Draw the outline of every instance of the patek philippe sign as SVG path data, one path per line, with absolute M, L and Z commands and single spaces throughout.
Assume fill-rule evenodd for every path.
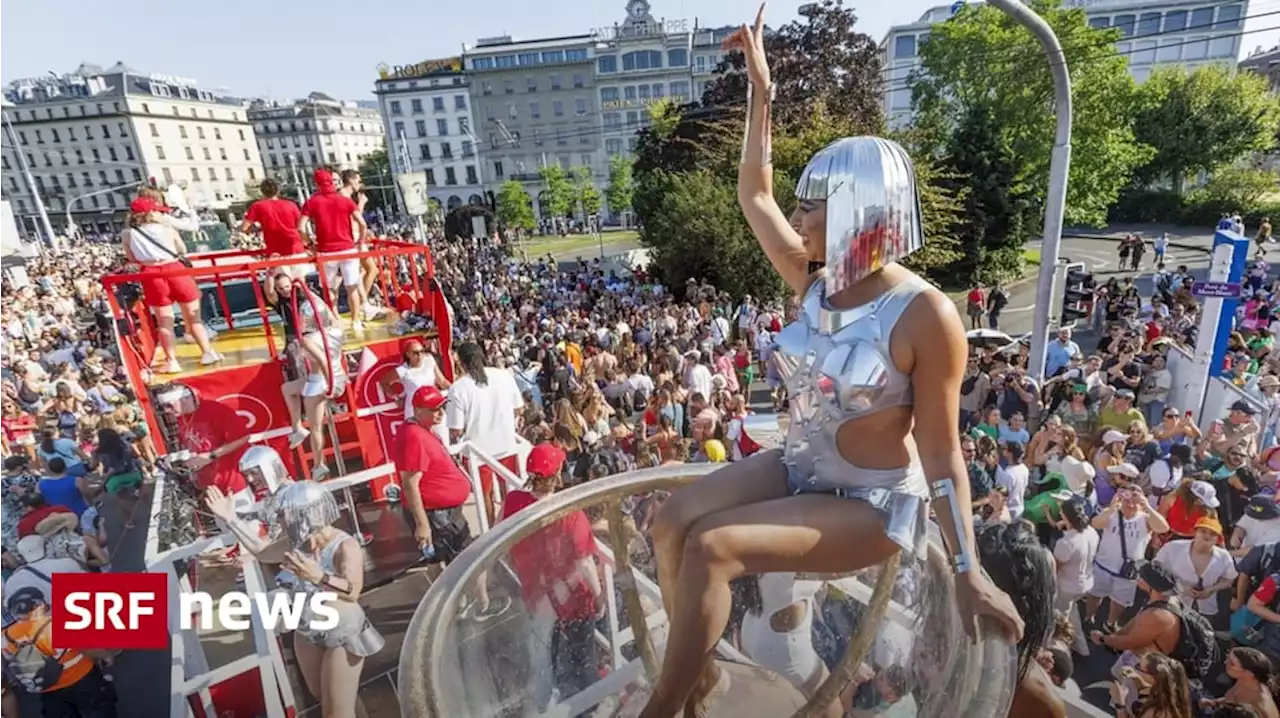
M 656 98 L 622 99 L 602 102 L 602 109 L 609 110 L 645 107 L 661 101 L 667 98 L 660 97 Z
M 620 24 L 609 27 L 592 29 L 591 33 L 597 41 L 611 41 L 633 39 L 660 38 L 670 35 L 688 33 L 690 28 L 688 19 L 672 20 L 663 20 L 656 21 Z
M 427 60 L 414 64 L 393 66 L 383 63 L 377 66 L 380 80 L 418 77 L 439 72 L 461 72 L 463 67 L 462 58 L 456 56 L 442 59 Z

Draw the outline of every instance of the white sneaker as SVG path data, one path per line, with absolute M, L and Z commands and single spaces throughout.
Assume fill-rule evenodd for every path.
M 158 373 L 163 374 L 173 374 L 180 373 L 182 370 L 181 366 L 176 359 L 170 359 L 162 368 L 158 370 Z
M 362 333 L 365 328 L 364 322 L 359 320 L 355 320 L 351 322 L 351 328 L 353 332 Z
M 210 351 L 203 355 L 200 361 L 201 366 L 205 366 L 217 363 L 224 359 L 223 355 L 214 351 Z
M 381 318 L 386 315 L 386 309 L 377 305 L 373 305 L 365 304 L 362 312 L 365 320 L 376 320 Z
M 329 469 L 326 464 L 321 463 L 314 466 L 311 475 L 311 481 L 320 481 L 329 474 Z
M 310 432 L 307 428 L 299 427 L 298 428 L 294 428 L 288 436 L 288 445 L 291 450 L 298 446 L 309 436 Z

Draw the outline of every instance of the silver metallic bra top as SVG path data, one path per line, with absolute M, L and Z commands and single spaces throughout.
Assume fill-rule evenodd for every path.
M 784 454 L 788 464 L 807 463 L 800 458 L 814 443 L 834 448 L 835 431 L 844 423 L 892 407 L 913 404 L 911 378 L 894 367 L 890 353 L 890 340 L 894 327 L 911 301 L 930 286 L 923 280 L 915 276 L 868 303 L 846 310 L 834 310 L 825 304 L 825 278 L 816 279 L 804 296 L 800 318 L 782 329 L 776 336 L 778 369 L 787 383 L 791 419 Z

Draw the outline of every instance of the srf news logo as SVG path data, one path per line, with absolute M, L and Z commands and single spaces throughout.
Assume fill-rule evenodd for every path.
M 96 650 L 146 650 L 167 648 L 170 640 L 168 576 L 156 573 L 82 573 L 78 574 L 53 574 L 52 579 L 52 642 L 56 649 Z M 338 596 L 331 592 L 300 594 L 280 592 L 250 596 L 241 592 L 227 592 L 216 601 L 206 591 L 179 594 L 179 622 L 182 629 L 192 629 L 198 614 L 200 629 L 212 629 L 215 612 L 222 629 L 248 631 L 250 614 L 258 613 L 268 631 L 306 628 L 312 631 L 328 631 L 339 624 Z

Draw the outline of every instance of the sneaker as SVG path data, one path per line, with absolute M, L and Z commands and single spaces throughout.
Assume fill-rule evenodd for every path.
M 314 466 L 311 475 L 311 480 L 319 482 L 330 473 L 330 471 L 326 464 L 321 463 Z
M 305 428 L 299 427 L 292 430 L 288 437 L 288 448 L 293 449 L 300 445 L 310 434 L 310 431 Z
M 174 374 L 182 372 L 182 367 L 176 359 L 170 359 L 162 368 L 158 370 L 158 373 L 165 374 Z
M 486 605 L 482 605 L 477 602 L 472 613 L 472 618 L 477 622 L 485 622 L 502 615 L 511 607 L 511 599 L 505 596 L 495 599 L 491 599 Z
M 364 320 L 376 320 L 381 318 L 386 315 L 386 309 L 380 306 L 367 304 L 363 308 Z
M 364 322 L 359 320 L 351 321 L 351 331 L 359 333 L 363 333 L 365 328 Z
M 211 351 L 204 354 L 200 361 L 201 366 L 206 366 L 220 362 L 225 358 L 222 355 L 215 351 Z

